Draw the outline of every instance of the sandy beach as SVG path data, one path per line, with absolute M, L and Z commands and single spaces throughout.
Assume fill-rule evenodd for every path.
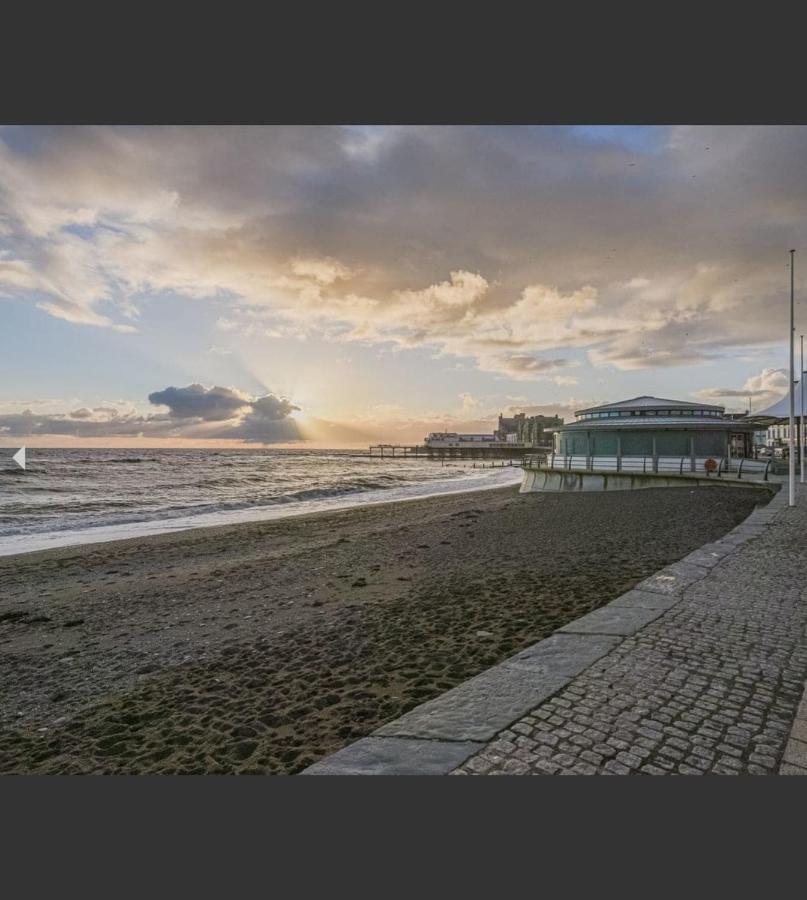
M 714 487 L 595 494 L 520 494 L 509 488 L 55 550 L 0 558 L 0 773 L 292 773 L 475 674 L 617 596 L 651 573 L 730 530 L 769 496 L 761 490 Z

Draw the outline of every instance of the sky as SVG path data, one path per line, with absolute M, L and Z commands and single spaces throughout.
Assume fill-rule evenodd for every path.
M 807 286 L 807 200 L 807 127 L 574 126 L 114 127 L 0 127 L 0 442 L 5 446 L 209 446 L 364 446 L 374 441 L 414 442 L 432 430 L 491 431 L 498 412 L 558 413 L 569 420 L 576 409 L 644 394 L 722 404 L 733 410 L 762 409 L 786 393 L 790 248 L 796 248 L 797 298 Z M 797 334 L 807 330 L 807 302 L 797 306 Z

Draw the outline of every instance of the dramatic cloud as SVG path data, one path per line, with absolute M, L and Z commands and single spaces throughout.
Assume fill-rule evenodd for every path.
M 562 370 L 569 350 L 584 350 L 592 366 L 631 369 L 695 365 L 782 340 L 787 281 L 785 250 L 807 240 L 806 127 L 662 128 L 622 141 L 584 129 L 519 127 L 271 128 L 72 128 L 0 129 L 0 292 L 35 303 L 50 314 L 74 323 L 130 331 L 137 329 L 144 298 L 170 292 L 198 301 L 213 299 L 231 306 L 220 327 L 293 339 L 314 334 L 332 341 L 382 343 L 471 359 L 484 371 L 510 378 L 574 383 Z M 202 410 L 189 395 L 170 408 L 192 416 Z M 229 399 L 203 409 L 222 416 L 242 409 Z
M 171 386 L 161 391 L 150 393 L 148 399 L 151 404 L 168 406 L 171 417 L 180 419 L 197 418 L 207 421 L 218 421 L 230 419 L 249 406 L 250 402 L 248 397 L 235 389 L 220 387 L 205 388 L 202 384 L 192 384 L 186 387 L 179 388 Z
M 143 415 L 131 410 L 120 410 L 113 407 L 80 408 L 65 414 L 37 414 L 28 409 L 21 413 L 0 414 L 0 431 L 6 437 L 38 437 L 46 435 L 59 435 L 77 438 L 107 438 L 140 437 L 209 440 L 239 440 L 262 443 L 294 442 L 304 438 L 291 414 L 299 408 L 287 400 L 271 394 L 253 398 L 233 388 L 213 387 L 193 384 L 185 387 L 170 387 L 148 395 L 151 403 L 168 407 L 168 414 Z

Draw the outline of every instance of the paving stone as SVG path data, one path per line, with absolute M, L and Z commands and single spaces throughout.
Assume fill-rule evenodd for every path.
M 667 595 L 655 592 L 634 589 L 622 595 L 609 603 L 608 606 L 613 606 L 633 608 L 638 607 L 642 608 L 668 610 L 681 600 L 681 594 L 671 594 Z
M 561 633 L 569 633 L 593 635 L 631 635 L 664 613 L 664 609 L 636 607 L 620 607 L 608 605 L 592 612 L 576 620 L 560 629 Z
M 788 743 L 785 749 L 784 756 L 784 762 L 794 765 L 799 765 L 803 767 L 807 767 L 807 742 L 792 738 Z
M 631 769 L 627 766 L 614 760 L 609 760 L 603 768 L 604 772 L 616 775 L 625 775 L 630 774 Z
M 797 718 L 794 722 L 791 734 L 791 737 L 807 743 L 807 718 L 803 719 Z
M 507 661 L 508 666 L 525 667 L 550 676 L 570 679 L 580 673 L 617 646 L 619 642 L 616 637 L 604 635 L 567 634 L 559 632 L 515 655 Z M 571 706 L 571 702 L 566 701 L 567 708 Z
M 616 757 L 617 762 L 621 763 L 626 766 L 632 768 L 638 767 L 642 762 L 642 758 L 634 752 L 623 751 L 618 753 Z
M 446 774 L 457 768 L 463 761 L 484 747 L 481 743 L 410 740 L 369 737 L 360 740 L 327 757 L 304 770 L 303 775 L 335 775 L 350 774 L 373 775 L 379 774 L 402 775 L 431 775 Z
M 600 767 L 604 760 L 604 756 L 589 749 L 587 749 L 580 753 L 580 759 Z
M 738 758 L 742 756 L 742 752 L 737 748 L 727 744 L 717 744 L 716 750 L 721 753 L 735 758 Z
M 635 588 L 639 590 L 669 595 L 681 594 L 683 590 L 691 585 L 693 580 L 699 580 L 691 578 L 680 572 L 674 572 L 669 567 L 664 569 L 647 579 L 641 582 Z
M 449 741 L 488 740 L 494 737 L 499 730 L 513 722 L 554 693 L 567 682 L 567 678 L 501 666 L 486 671 L 431 701 L 417 707 L 399 718 L 377 729 L 375 736 L 395 736 L 431 739 L 444 739 Z
M 566 768 L 574 765 L 576 761 L 576 757 L 567 753 L 559 753 L 551 758 L 551 761 L 557 765 L 557 766 Z

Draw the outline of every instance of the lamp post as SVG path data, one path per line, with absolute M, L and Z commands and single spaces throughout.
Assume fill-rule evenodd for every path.
M 791 281 L 790 304 L 789 358 L 790 366 L 789 421 L 789 507 L 795 507 L 795 387 L 794 344 L 795 331 L 794 316 L 794 259 L 795 249 L 791 249 Z
M 804 367 L 804 335 L 800 335 L 800 400 L 801 404 L 800 415 L 800 483 L 805 484 L 805 435 L 804 412 L 804 382 L 806 373 Z

